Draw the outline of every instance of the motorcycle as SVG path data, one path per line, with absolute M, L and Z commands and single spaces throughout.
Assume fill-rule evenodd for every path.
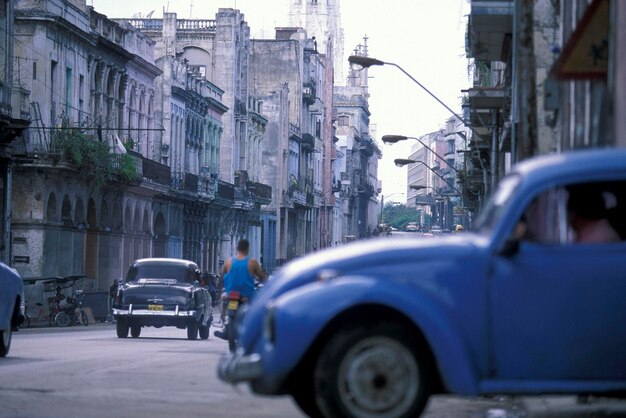
M 213 334 L 219 338 L 226 339 L 228 342 L 230 352 L 235 352 L 237 340 L 237 323 L 240 317 L 242 308 L 249 302 L 248 298 L 243 296 L 239 291 L 231 290 L 226 296 L 226 312 L 227 322 L 224 329 L 224 332 L 216 331 Z M 264 286 L 255 280 L 255 290 L 257 291 Z
M 228 322 L 225 328 L 225 333 L 228 339 L 229 348 L 230 352 L 234 352 L 236 349 L 237 321 L 237 317 L 240 309 L 247 300 L 247 298 L 241 296 L 240 291 L 230 291 L 227 296 L 227 301 L 226 314 L 228 318 Z

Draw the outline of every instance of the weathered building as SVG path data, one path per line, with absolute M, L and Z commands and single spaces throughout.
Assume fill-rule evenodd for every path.
M 136 31 L 127 30 L 86 6 L 84 1 L 49 0 L 36 2 L 24 0 L 16 2 L 15 51 L 30 64 L 20 75 L 20 84 L 31 93 L 32 124 L 14 155 L 20 165 L 15 177 L 12 252 L 23 261 L 14 265 L 23 276 L 86 274 L 95 279 L 95 287 L 106 288 L 114 278 L 119 278 L 132 259 L 152 255 L 162 244 L 157 232 L 166 219 L 171 219 L 176 207 L 165 199 L 158 203 L 153 199 L 168 186 L 142 182 L 150 146 L 155 140 L 151 110 L 154 103 L 154 80 L 160 72 L 153 62 L 152 53 L 153 42 Z M 129 149 L 135 146 L 143 152 L 127 151 L 120 138 L 124 138 Z
M 343 28 L 341 24 L 340 4 L 339 0 L 295 0 L 290 2 L 289 21 L 290 27 L 297 27 L 304 28 L 307 34 L 314 42 L 315 48 L 321 53 L 326 55 L 334 64 L 331 74 L 335 74 L 332 84 L 344 85 L 344 37 Z
M 276 257 L 279 264 L 328 244 L 329 235 L 326 229 L 328 225 L 322 223 L 322 211 L 328 205 L 324 191 L 323 163 L 331 122 L 327 117 L 331 113 L 329 104 L 322 99 L 327 88 L 327 59 L 315 49 L 315 44 L 301 28 L 278 28 L 274 40 L 253 40 L 251 44 L 250 69 L 253 82 L 251 88 L 252 94 L 263 100 L 268 120 L 268 143 L 263 148 L 263 156 L 276 165 L 263 165 L 263 179 L 274 187 L 273 203 L 266 211 L 269 218 L 276 219 L 277 241 Z
M 0 4 L 0 215 L 2 220 L 0 224 L 0 261 L 10 265 L 13 261 L 11 257 L 11 224 L 13 209 L 12 197 L 13 179 L 13 142 L 20 137 L 29 124 L 28 101 L 29 91 L 20 84 L 20 58 L 14 55 L 14 1 L 2 0 Z
M 377 164 L 382 154 L 375 141 L 370 135 L 370 115 L 368 101 L 368 73 L 366 69 L 362 71 L 351 71 L 347 86 L 334 86 L 334 104 L 337 120 L 337 127 L 336 134 L 338 141 L 336 145 L 345 160 L 337 160 L 337 164 L 340 168 L 341 190 L 339 196 L 343 204 L 343 233 L 342 242 L 348 236 L 354 236 L 360 238 L 369 236 L 376 226 L 378 205 L 376 197 L 378 193 Z M 367 55 L 367 46 L 356 53 Z
M 536 155 L 579 148 L 626 145 L 622 133 L 624 103 L 623 96 L 626 34 L 622 29 L 626 13 L 621 1 L 605 0 L 578 0 L 565 2 L 508 0 L 510 1 L 472 1 L 468 30 L 468 54 L 474 67 L 474 85 L 468 92 L 468 105 L 473 134 L 469 144 L 472 151 L 468 164 L 471 168 L 468 185 L 480 195 L 484 195 L 512 163 Z M 481 175 L 481 171 L 487 171 L 488 185 Z
M 219 9 L 215 20 L 204 19 L 196 20 L 178 19 L 175 13 L 165 13 L 163 19 L 128 19 L 130 24 L 156 40 L 155 53 L 160 59 L 184 62 L 214 86 L 218 86 L 223 92 L 221 102 L 228 110 L 221 117 L 221 124 L 216 132 L 213 124 L 208 135 L 213 138 L 211 148 L 219 159 L 219 165 L 214 161 L 205 161 L 208 165 L 202 166 L 199 159 L 188 162 L 188 166 L 181 165 L 181 173 L 205 172 L 219 178 L 214 204 L 221 209 L 219 217 L 211 221 L 220 227 L 212 236 L 220 235 L 221 243 L 218 264 L 234 253 L 236 242 L 242 237 L 251 241 L 251 255 L 259 259 L 262 253 L 263 225 L 261 221 L 261 207 L 270 203 L 271 188 L 259 182 L 262 163 L 259 151 L 263 143 L 266 120 L 262 113 L 261 104 L 249 94 L 248 63 L 250 31 L 242 13 L 233 9 Z M 174 115 L 166 124 L 162 152 L 166 152 L 168 158 L 181 158 L 182 154 L 193 155 L 205 148 L 204 144 L 195 145 L 185 133 L 185 145 L 173 145 L 172 140 L 183 131 L 180 122 L 186 116 Z M 173 114 L 163 109 L 164 119 Z M 164 106 L 169 106 L 167 100 L 163 100 Z

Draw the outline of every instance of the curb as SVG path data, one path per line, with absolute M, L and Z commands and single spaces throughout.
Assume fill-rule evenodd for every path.
M 589 398 L 572 396 L 547 396 L 545 397 L 525 397 L 519 398 L 526 413 L 526 418 L 602 418 L 606 417 L 615 418 L 626 418 L 626 399 L 590 397 Z

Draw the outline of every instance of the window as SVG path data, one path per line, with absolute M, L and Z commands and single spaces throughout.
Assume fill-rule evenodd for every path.
M 66 68 L 65 91 L 65 116 L 68 118 L 72 109 L 73 80 L 72 75 L 72 68 Z
M 79 97 L 79 119 L 82 118 L 82 114 L 84 110 L 84 76 L 80 74 L 79 79 L 79 93 L 78 91 Z
M 622 182 L 600 182 L 571 184 L 552 188 L 545 191 L 535 198 L 527 208 L 515 228 L 514 233 L 516 238 L 537 243 L 548 244 L 584 244 L 617 242 L 626 239 L 626 181 Z
M 343 115 L 338 117 L 338 125 L 341 126 L 349 126 L 350 124 L 350 117 L 348 116 Z

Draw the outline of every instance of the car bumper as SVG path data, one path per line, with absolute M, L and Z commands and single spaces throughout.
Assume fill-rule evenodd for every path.
M 194 317 L 197 315 L 197 311 L 193 310 L 179 310 L 178 307 L 174 310 L 167 310 L 159 311 L 143 309 L 133 309 L 132 305 L 127 309 L 121 309 L 113 308 L 113 315 L 117 317 L 118 316 L 131 317 L 135 316 L 138 317 L 142 316 L 147 317 Z
M 246 381 L 251 381 L 262 377 L 264 373 L 263 361 L 260 355 L 256 353 L 245 355 L 238 353 L 227 355 L 222 357 L 218 365 L 218 375 L 221 380 L 229 383 L 234 384 Z

